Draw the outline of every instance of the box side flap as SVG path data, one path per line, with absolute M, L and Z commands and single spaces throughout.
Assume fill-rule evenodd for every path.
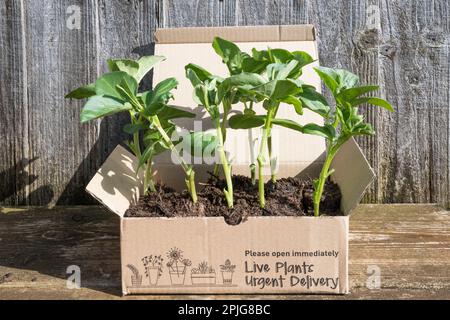
M 228 27 L 204 27 L 182 28 L 173 28 L 157 29 L 155 33 L 155 40 L 158 44 L 181 43 L 211 43 L 216 35 L 231 41 L 245 42 L 282 41 L 315 41 L 315 35 L 314 27 L 311 25 L 292 25 L 284 26 L 274 25 L 272 26 L 250 26 Z
M 131 204 L 136 203 L 139 198 L 141 190 L 143 190 L 142 180 L 143 174 L 142 169 L 136 176 L 137 161 L 135 156 L 119 145 L 114 150 L 91 180 L 85 190 L 110 210 L 118 215 L 122 217 Z
M 331 167 L 336 171 L 332 174 L 332 178 L 339 186 L 342 194 L 341 209 L 344 214 L 349 214 L 351 210 L 356 207 L 364 194 L 365 190 L 372 182 L 375 176 L 374 172 L 355 140 L 352 138 L 342 146 L 338 153 L 335 157 Z

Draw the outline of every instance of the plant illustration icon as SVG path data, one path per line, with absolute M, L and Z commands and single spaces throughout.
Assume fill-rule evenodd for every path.
M 153 286 L 156 286 L 160 277 L 162 274 L 162 264 L 164 259 L 163 259 L 161 255 L 149 255 L 151 256 L 146 256 L 141 259 L 145 269 L 145 274 L 148 279 L 149 277 L 149 284 Z
M 191 266 L 191 261 L 188 259 L 183 259 L 183 251 L 175 247 L 168 251 L 167 256 L 169 260 L 167 264 L 168 269 L 171 282 L 172 285 L 184 285 L 186 270 L 187 267 Z
M 223 265 L 220 265 L 220 267 L 222 274 L 223 284 L 230 285 L 232 284 L 232 279 L 234 271 L 236 266 L 231 264 L 231 262 L 228 258 L 224 263 Z

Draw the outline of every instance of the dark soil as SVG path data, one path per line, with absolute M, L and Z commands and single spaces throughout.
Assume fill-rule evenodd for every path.
M 312 198 L 313 190 L 312 181 L 303 181 L 293 178 L 286 178 L 280 179 L 275 183 L 269 182 L 265 184 L 266 196 L 266 205 L 264 209 L 259 207 L 258 187 L 252 185 L 250 178 L 243 176 L 233 176 L 234 198 L 234 208 L 228 209 L 222 190 L 226 185 L 224 180 L 219 180 L 213 177 L 198 193 L 198 204 L 193 203 L 188 192 L 177 192 L 166 186 L 157 185 L 157 192 L 141 198 L 137 204 L 130 207 L 125 213 L 125 217 L 180 217 L 199 216 L 212 217 L 223 216 L 227 224 L 236 225 L 243 221 L 249 216 L 313 216 L 313 202 Z M 341 215 L 340 208 L 341 194 L 338 185 L 328 180 L 325 186 L 320 208 L 321 214 L 332 215 Z

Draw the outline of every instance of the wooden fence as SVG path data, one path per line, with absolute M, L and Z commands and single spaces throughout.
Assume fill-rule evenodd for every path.
M 73 88 L 92 81 L 106 69 L 105 60 L 110 57 L 134 57 L 153 53 L 152 35 L 156 27 L 294 24 L 311 23 L 317 27 L 321 63 L 328 66 L 348 68 L 360 75 L 363 82 L 381 84 L 380 94 L 394 104 L 397 112 L 390 114 L 367 106 L 365 114 L 378 132 L 376 137 L 358 139 L 378 177 L 365 198 L 366 202 L 438 202 L 447 206 L 450 202 L 449 186 L 450 60 L 449 49 L 450 27 L 450 3 L 445 0 L 248 0 L 165 0 L 155 1 L 133 0 L 1 0 L 0 5 L 0 205 L 55 205 L 93 203 L 84 192 L 84 186 L 115 146 L 124 139 L 121 127 L 126 118 L 113 117 L 101 122 L 82 125 L 78 121 L 82 103 L 64 100 L 64 94 Z

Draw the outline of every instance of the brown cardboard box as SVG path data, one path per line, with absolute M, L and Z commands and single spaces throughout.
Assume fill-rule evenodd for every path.
M 344 294 L 348 292 L 348 216 L 336 217 L 252 217 L 237 226 L 226 225 L 223 218 L 123 218 L 124 213 L 131 204 L 137 201 L 142 190 L 142 174 L 134 174 L 137 163 L 133 155 L 119 145 L 109 157 L 87 186 L 87 191 L 113 212 L 121 216 L 121 238 L 122 284 L 124 294 L 197 293 L 326 293 Z M 241 49 L 248 51 L 252 48 L 280 47 L 292 50 L 303 50 L 318 59 L 314 27 L 305 25 L 296 26 L 234 27 L 211 28 L 162 29 L 156 31 L 155 54 L 164 55 L 168 59 L 156 68 L 154 74 L 155 83 L 173 75 L 180 81 L 173 104 L 192 108 L 202 117 L 201 110 L 195 106 L 192 100 L 192 87 L 184 75 L 184 66 L 190 62 L 196 63 L 215 73 L 226 75 L 225 67 L 210 46 L 215 35 L 237 42 Z M 278 176 L 316 176 L 322 164 L 325 145 L 323 139 L 314 136 L 302 135 L 286 129 L 277 130 Z M 367 186 L 373 181 L 374 173 L 354 140 L 350 140 L 341 150 L 334 160 L 333 166 L 336 170 L 332 177 L 340 185 L 342 196 L 341 210 L 347 215 L 359 202 Z M 248 174 L 249 156 L 246 131 L 230 130 L 227 140 L 227 150 L 237 157 L 233 161 L 233 173 Z M 165 183 L 180 188 L 184 183 L 183 172 L 170 161 L 170 155 L 164 154 L 157 161 L 157 177 Z M 311 112 L 307 113 L 299 119 L 293 108 L 280 108 L 281 117 L 294 118 L 303 122 L 320 122 L 320 118 Z M 313 71 L 311 65 L 304 70 L 303 80 L 320 88 L 320 81 Z M 208 165 L 198 165 L 196 169 L 198 181 L 204 180 Z M 164 261 L 157 260 L 154 266 L 149 257 L 161 256 Z M 188 121 L 180 125 L 192 125 Z

